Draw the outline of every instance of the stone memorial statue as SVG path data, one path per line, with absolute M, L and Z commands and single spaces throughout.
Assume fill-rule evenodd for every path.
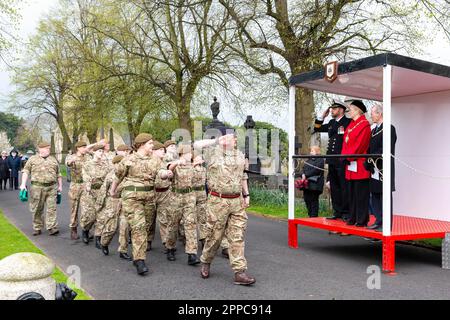
M 217 103 L 217 97 L 215 97 L 213 98 L 214 102 L 213 102 L 210 107 L 212 112 L 213 118 L 213 120 L 217 120 L 218 115 L 220 112 L 220 105 L 218 101 Z

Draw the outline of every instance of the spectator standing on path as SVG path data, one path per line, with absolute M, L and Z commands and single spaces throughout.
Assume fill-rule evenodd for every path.
M 304 199 L 306 205 L 308 210 L 308 217 L 318 217 L 319 211 L 319 198 L 323 191 L 324 183 L 324 173 L 325 159 L 317 158 L 310 158 L 305 162 L 302 173 L 302 180 L 308 181 L 308 187 L 303 191 Z M 310 153 L 312 155 L 320 155 L 320 148 L 317 146 L 312 146 Z
M 47 206 L 46 219 L 46 227 L 50 235 L 56 235 L 59 233 L 57 219 L 56 203 L 57 193 L 62 191 L 62 177 L 59 170 L 59 162 L 52 156 L 50 156 L 50 144 L 43 142 L 38 145 L 38 154 L 31 157 L 27 162 L 23 170 L 22 181 L 20 189 L 25 191 L 28 178 L 31 180 L 30 201 L 30 210 L 33 216 L 33 236 L 40 235 L 44 226 L 42 216 L 45 204 Z
M 16 149 L 12 150 L 9 157 L 8 158 L 8 165 L 10 172 L 10 187 L 11 191 L 13 189 L 18 190 L 19 188 L 19 183 L 18 181 L 19 177 L 19 173 L 21 169 L 21 159 L 18 155 L 18 153 Z
M 7 190 L 7 182 L 10 176 L 10 173 L 8 163 L 8 158 L 6 150 L 1 152 L 0 163 L 0 190 L 5 189 L 3 190 Z

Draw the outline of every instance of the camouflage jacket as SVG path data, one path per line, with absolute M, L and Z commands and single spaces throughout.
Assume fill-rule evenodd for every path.
M 115 173 L 115 177 L 118 184 L 123 183 L 123 187 L 132 186 L 154 186 L 156 177 L 161 171 L 165 169 L 164 164 L 160 159 L 150 156 L 143 156 L 136 152 L 135 152 L 122 160 L 118 165 Z
M 176 189 L 184 189 L 189 188 L 193 186 L 194 168 L 189 162 L 188 164 L 182 165 L 178 165 L 175 167 L 173 181 L 173 187 Z
M 195 167 L 194 165 L 194 169 L 193 182 L 192 180 L 193 187 L 200 187 L 205 186 L 206 180 L 206 168 L 202 165 L 196 165 Z
M 57 160 L 53 156 L 49 156 L 44 158 L 39 155 L 34 155 L 27 161 L 23 170 L 24 174 L 26 172 L 30 178 L 31 182 L 49 183 L 57 182 L 57 178 L 61 176 L 59 168 L 59 164 Z
M 242 193 L 242 179 L 248 179 L 248 175 L 244 172 L 246 165 L 245 156 L 239 149 L 227 150 L 224 149 L 220 146 L 214 146 L 207 149 L 205 153 L 205 160 L 207 164 L 207 178 L 209 190 L 221 193 L 234 194 Z
M 155 187 L 157 188 L 161 188 L 161 189 L 170 187 L 170 186 L 172 183 L 172 179 L 164 179 L 164 180 L 159 176 L 161 175 L 157 175 L 155 179 Z M 163 160 L 162 163 L 162 164 L 166 170 L 169 163 L 169 162 L 165 160 Z M 164 159 L 166 159 L 165 157 Z
M 82 175 L 82 171 L 84 164 L 90 159 L 86 155 L 78 156 L 76 154 L 74 155 L 67 156 L 66 160 L 66 164 L 69 168 L 70 166 L 71 180 L 72 182 L 76 182 L 80 183 L 83 179 Z M 70 165 L 68 163 L 70 162 L 73 161 Z
M 108 173 L 114 168 L 110 165 L 108 161 L 101 159 L 103 160 L 96 161 L 93 159 L 88 161 L 87 161 L 83 167 L 82 174 L 84 183 L 88 189 L 92 189 L 92 187 L 101 186 L 105 180 Z

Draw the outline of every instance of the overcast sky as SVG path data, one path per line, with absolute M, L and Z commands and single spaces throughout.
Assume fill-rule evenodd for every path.
M 24 0 L 25 4 L 20 12 L 23 18 L 20 27 L 20 37 L 26 38 L 35 31 L 39 18 L 57 4 L 59 0 Z M 424 48 L 424 53 L 419 55 L 413 57 L 418 58 L 446 65 L 450 65 L 450 42 L 442 32 L 436 32 L 434 43 L 426 48 Z M 262 112 L 250 107 L 246 108 L 246 114 L 252 114 L 255 121 L 263 121 L 270 122 L 286 130 L 288 124 L 287 109 L 287 104 L 285 111 L 280 115 L 275 117 L 268 112 Z M 222 104 L 221 107 L 222 111 L 219 118 L 235 125 L 241 124 L 245 121 L 245 116 L 239 115 L 230 108 Z M 5 97 L 11 92 L 12 88 L 9 81 L 9 74 L 6 70 L 6 66 L 0 62 L 0 99 Z M 7 107 L 4 105 L 0 105 L 0 110 L 3 110 Z

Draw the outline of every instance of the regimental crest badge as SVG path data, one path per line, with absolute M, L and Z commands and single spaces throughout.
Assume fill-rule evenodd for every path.
M 326 80 L 331 83 L 335 81 L 337 79 L 338 75 L 338 65 L 337 61 L 332 61 L 334 62 L 330 62 L 325 65 L 325 80 Z

